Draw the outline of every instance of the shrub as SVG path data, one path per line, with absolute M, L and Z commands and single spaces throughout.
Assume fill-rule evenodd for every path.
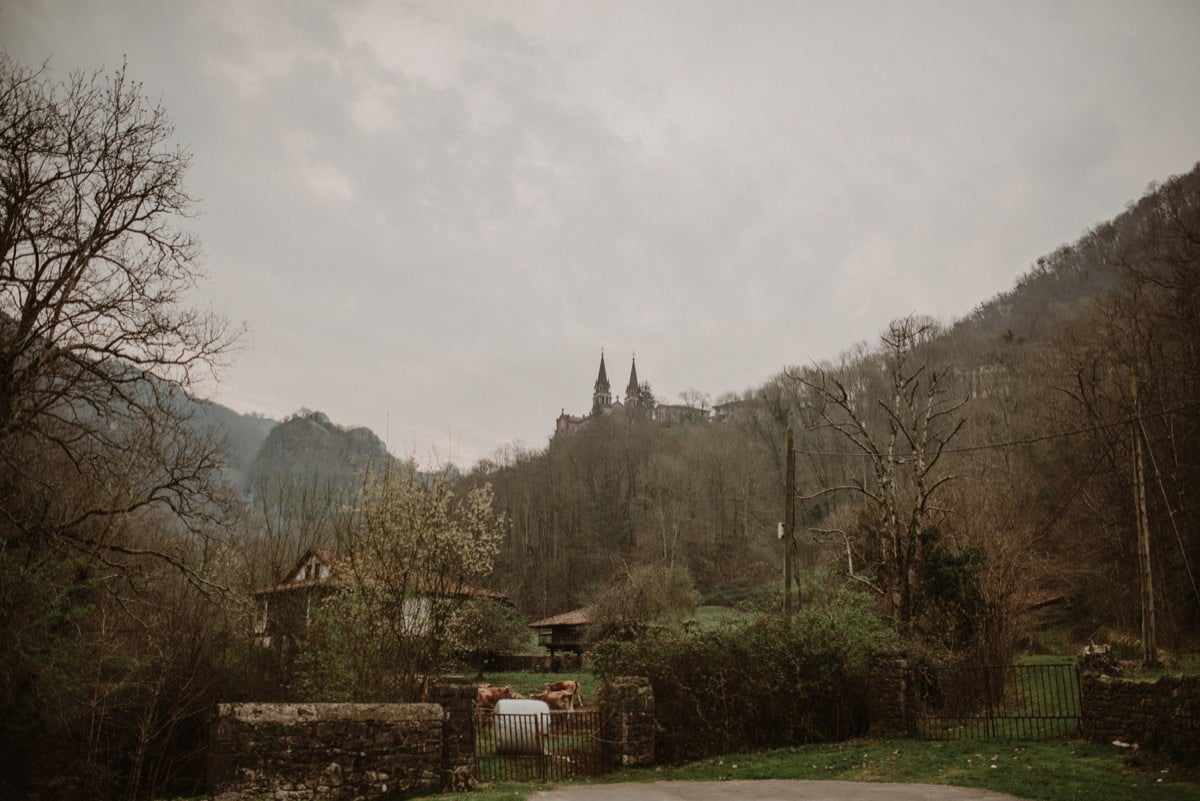
M 778 613 L 764 614 L 747 621 L 728 624 L 715 630 L 678 632 L 654 629 L 629 642 L 604 642 L 594 652 L 595 671 L 604 679 L 626 674 L 646 676 L 653 686 L 659 733 L 656 746 L 660 760 L 679 761 L 717 754 L 796 743 L 835 740 L 862 733 L 866 729 L 865 674 L 872 655 L 895 645 L 895 634 L 873 611 L 869 599 L 847 590 L 825 603 L 804 609 L 790 619 Z

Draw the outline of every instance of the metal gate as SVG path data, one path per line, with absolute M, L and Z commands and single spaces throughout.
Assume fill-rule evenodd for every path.
M 912 704 L 912 722 L 917 736 L 937 740 L 970 739 L 1037 739 L 1079 735 L 1081 730 L 1081 708 L 1079 676 L 1076 664 L 1072 661 L 1055 664 L 955 667 L 910 667 L 906 672 L 908 696 Z
M 477 710 L 475 718 L 475 749 L 477 778 L 482 781 L 533 781 L 560 780 L 575 776 L 597 775 L 604 772 L 605 766 L 600 731 L 600 716 L 597 710 L 553 711 L 546 714 L 497 715 L 489 710 Z

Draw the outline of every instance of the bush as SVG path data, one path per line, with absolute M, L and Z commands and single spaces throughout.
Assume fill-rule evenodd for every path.
M 763 611 L 771 607 L 776 600 L 774 591 L 770 588 L 751 581 L 740 581 L 723 585 L 714 589 L 701 599 L 701 605 L 730 607 L 743 611 Z
M 603 679 L 628 674 L 648 677 L 653 687 L 658 727 L 657 755 L 660 760 L 679 761 L 764 747 L 840 739 L 862 733 L 866 730 L 865 674 L 872 655 L 895 646 L 895 634 L 873 611 L 869 599 L 847 590 L 828 602 L 804 609 L 790 619 L 778 613 L 764 614 L 749 621 L 729 624 L 715 630 L 679 632 L 653 629 L 631 642 L 603 642 L 593 655 L 595 670 Z

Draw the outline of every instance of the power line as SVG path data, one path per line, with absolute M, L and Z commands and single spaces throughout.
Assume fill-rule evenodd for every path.
M 958 454 L 989 450 L 995 450 L 1077 436 L 1084 434 L 1101 432 L 1117 427 L 1127 426 L 1136 421 L 1135 416 L 1131 415 L 1118 420 L 1065 431 L 1049 433 L 1010 440 L 956 448 L 948 448 L 941 451 L 942 454 Z M 845 457 L 849 458 L 874 456 L 873 454 L 862 452 L 814 451 L 797 449 L 796 453 L 812 456 Z M 1155 418 L 1199 408 L 1196 404 L 1187 404 L 1151 414 L 1143 414 L 1142 418 Z M 908 458 L 916 456 L 916 451 L 898 454 L 895 458 Z M 814 430 L 819 427 L 813 426 L 807 430 Z
M 1052 510 L 1043 523 L 1039 523 L 1034 530 L 1034 539 L 1036 540 L 1047 534 L 1076 499 L 1083 488 L 1094 475 L 1104 458 L 1105 453 L 1117 439 L 1120 433 L 1119 428 L 1107 441 L 1104 448 L 1099 449 L 1095 458 L 1088 469 L 1074 486 L 1065 501 L 1056 509 Z M 1117 423 L 1107 428 L 1117 428 Z
M 1197 585 L 1182 537 L 1175 519 L 1174 509 L 1168 495 L 1152 448 L 1150 444 L 1150 440 L 1145 428 L 1143 418 L 1138 417 L 1139 432 L 1146 444 L 1146 448 L 1150 456 L 1151 464 L 1154 469 L 1156 480 L 1166 508 L 1181 554 L 1188 578 L 1198 603 L 1200 605 L 1200 589 Z

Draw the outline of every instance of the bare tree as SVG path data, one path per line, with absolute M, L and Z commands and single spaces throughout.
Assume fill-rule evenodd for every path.
M 170 144 L 174 132 L 163 108 L 142 96 L 140 86 L 127 78 L 124 67 L 110 76 L 76 73 L 56 83 L 42 70 L 27 70 L 0 54 L 0 399 L 0 453 L 6 477 L 0 490 L 0 516 L 9 534 L 35 530 L 70 536 L 82 522 L 150 506 L 169 507 L 188 520 L 205 513 L 209 480 L 219 465 L 218 448 L 187 425 L 184 391 L 219 364 L 239 334 L 213 313 L 187 308 L 183 298 L 200 277 L 196 240 L 176 225 L 193 203 L 182 186 L 189 156 Z M 62 500 L 54 475 L 101 491 Z M 107 492 L 115 475 L 128 479 L 123 492 Z M 43 455 L 54 461 L 52 471 L 44 469 Z
M 867 459 L 871 474 L 849 478 L 846 484 L 824 488 L 812 498 L 838 491 L 852 491 L 866 498 L 872 510 L 872 519 L 861 527 L 865 557 L 874 569 L 873 577 L 857 576 L 875 586 L 901 630 L 910 628 L 920 603 L 918 580 L 924 557 L 925 533 L 934 522 L 934 497 L 954 476 L 938 468 L 944 451 L 966 422 L 953 417 L 964 403 L 948 401 L 941 385 L 946 373 L 912 363 L 914 350 L 937 332 L 932 320 L 911 316 L 893 322 L 883 337 L 884 352 L 882 367 L 886 393 L 881 397 L 869 391 L 870 376 L 852 374 L 839 376 L 825 370 L 791 375 L 816 397 L 824 425 L 836 432 Z
M 7 797 L 138 797 L 165 785 L 177 770 L 176 733 L 211 705 L 215 663 L 229 639 L 208 591 L 225 552 L 215 536 L 226 516 L 218 480 L 223 455 L 218 443 L 191 423 L 187 391 L 214 368 L 235 344 L 238 332 L 213 314 L 184 306 L 185 296 L 200 277 L 197 243 L 177 225 L 192 205 L 182 185 L 189 158 L 171 144 L 173 132 L 165 112 L 120 70 L 109 76 L 77 73 L 57 82 L 44 71 L 24 69 L 0 53 L 0 598 L 0 635 L 7 647 L 0 665 L 0 716 L 6 720 L 0 747 L 19 768 L 0 776 L 0 795 Z

